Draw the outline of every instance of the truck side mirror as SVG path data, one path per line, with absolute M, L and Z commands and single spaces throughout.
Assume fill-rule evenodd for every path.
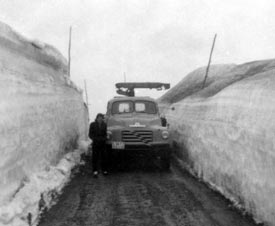
M 161 117 L 161 123 L 162 127 L 166 127 L 167 125 L 167 119 L 165 117 Z

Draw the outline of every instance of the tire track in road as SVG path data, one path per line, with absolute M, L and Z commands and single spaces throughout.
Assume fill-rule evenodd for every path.
M 132 226 L 138 225 L 142 226 L 143 225 L 166 225 L 162 218 L 160 208 L 153 205 L 151 198 L 146 187 L 142 183 L 141 175 L 136 174 L 134 178 L 129 175 L 125 176 L 124 180 L 128 181 L 127 184 L 123 183 L 118 186 L 118 193 L 116 203 L 116 208 L 119 212 L 116 214 L 116 218 L 113 225 L 134 225 Z
M 191 191 L 188 190 L 172 176 L 168 178 L 164 178 L 158 181 L 158 183 L 150 183 L 150 181 L 146 181 L 145 183 L 156 205 L 161 206 L 163 214 L 169 226 L 193 225 L 197 225 L 212 226 L 218 225 L 215 221 L 208 218 L 201 209 L 201 205 Z

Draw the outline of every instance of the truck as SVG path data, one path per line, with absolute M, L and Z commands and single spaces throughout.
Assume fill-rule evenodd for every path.
M 144 152 L 150 154 L 147 156 L 153 156 L 160 160 L 160 165 L 162 169 L 168 170 L 170 167 L 170 159 L 171 151 L 169 139 L 169 133 L 165 118 L 161 117 L 158 106 L 157 101 L 153 98 L 141 96 L 135 96 L 135 89 L 141 88 L 146 89 L 154 89 L 161 90 L 170 88 L 170 84 L 164 83 L 150 83 L 116 83 L 117 93 L 123 95 L 115 97 L 108 101 L 106 117 L 107 129 L 107 147 L 114 155 L 118 152 L 137 152 L 141 150 Z

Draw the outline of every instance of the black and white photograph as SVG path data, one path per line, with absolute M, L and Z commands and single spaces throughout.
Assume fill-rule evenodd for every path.
M 275 1 L 271 0 L 11 0 L 0 0 L 0 226 L 275 226 Z

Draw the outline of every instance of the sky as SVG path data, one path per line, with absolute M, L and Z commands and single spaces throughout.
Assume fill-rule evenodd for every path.
M 197 68 L 207 64 L 213 38 L 216 32 L 217 38 L 212 60 L 212 64 L 238 64 L 250 61 L 273 58 L 275 54 L 275 1 L 271 0 L 143 0 L 0 0 L 0 21 L 6 23 L 25 37 L 48 43 L 55 46 L 67 59 L 69 26 L 72 26 L 71 71 L 71 78 L 79 87 L 83 88 L 86 79 L 88 94 L 90 114 L 92 118 L 99 112 L 105 113 L 107 101 L 115 95 L 115 83 L 124 81 L 124 72 L 127 82 L 169 82 L 174 87 L 184 76 Z M 150 96 L 157 98 L 165 92 L 141 90 L 136 94 Z

